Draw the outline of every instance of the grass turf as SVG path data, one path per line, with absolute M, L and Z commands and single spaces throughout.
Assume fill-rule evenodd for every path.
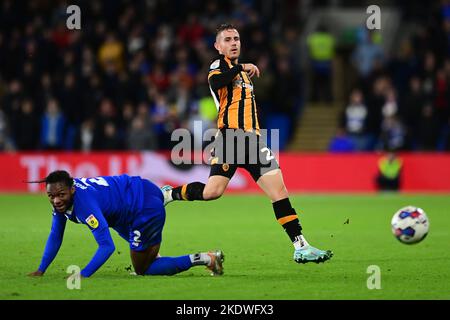
M 225 253 L 225 274 L 221 277 L 211 277 L 203 267 L 196 267 L 175 276 L 153 276 L 141 277 L 131 276 L 126 268 L 131 266 L 128 244 L 110 228 L 117 249 L 112 257 L 90 279 L 81 279 L 81 290 L 69 290 L 66 286 L 68 265 L 86 266 L 96 249 L 96 242 L 87 227 L 68 222 L 62 248 L 43 278 L 30 278 L 26 274 L 37 269 L 50 228 L 51 220 L 49 205 L 44 195 L 0 195 L 0 249 L 2 253 L 0 261 L 0 299 L 87 299 L 168 299 L 172 300 L 241 299 L 257 300 L 274 299 L 300 300 L 311 299 L 450 299 L 449 267 L 450 253 L 448 246 L 450 242 L 450 197 L 446 195 L 406 195 L 394 194 L 372 195 L 310 195 L 292 196 L 290 200 L 299 213 L 305 235 L 311 244 L 323 249 L 333 249 L 335 256 L 324 264 L 299 265 L 292 261 L 293 249 L 287 236 L 275 220 L 270 203 L 263 195 L 226 195 L 219 200 L 203 203 L 195 202 L 169 204 L 161 251 L 164 256 L 176 256 L 220 247 Z M 430 233 L 424 241 L 415 245 L 403 245 L 391 235 L 390 220 L 394 212 L 401 207 L 410 204 L 422 207 L 430 218 Z M 370 265 L 379 265 L 381 272 L 381 289 L 368 290 L 367 281 L 371 274 L 366 272 Z

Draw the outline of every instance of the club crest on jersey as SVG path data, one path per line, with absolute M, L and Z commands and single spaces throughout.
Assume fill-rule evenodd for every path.
M 86 220 L 85 220 L 88 225 L 92 228 L 95 229 L 99 226 L 99 222 L 98 221 L 92 213 Z
M 244 82 L 242 79 L 238 78 L 236 78 L 233 82 L 233 87 L 238 88 L 249 88 L 252 93 L 253 90 L 253 85 L 249 83 Z
M 214 157 L 213 159 L 212 157 L 210 164 L 213 165 L 218 163 L 219 162 L 219 158 L 218 157 Z

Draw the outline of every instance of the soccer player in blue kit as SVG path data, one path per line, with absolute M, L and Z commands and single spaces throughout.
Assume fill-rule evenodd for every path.
M 204 265 L 211 271 L 211 275 L 223 275 L 223 264 L 224 256 L 221 250 L 212 251 L 175 257 L 160 257 L 159 252 L 165 220 L 164 198 L 160 188 L 148 180 L 135 176 L 121 175 L 74 179 L 65 171 L 54 171 L 43 180 L 35 182 L 46 184 L 47 195 L 53 207 L 53 220 L 50 234 L 48 238 L 40 265 L 36 271 L 29 274 L 31 276 L 42 276 L 56 256 L 62 243 L 65 228 L 67 220 L 77 223 L 85 224 L 90 229 L 98 244 L 98 248 L 90 262 L 81 271 L 81 277 L 90 277 L 105 263 L 114 251 L 115 247 L 109 229 L 114 229 L 122 237 L 129 242 L 131 259 L 136 275 L 172 275 L 189 269 L 194 266 Z

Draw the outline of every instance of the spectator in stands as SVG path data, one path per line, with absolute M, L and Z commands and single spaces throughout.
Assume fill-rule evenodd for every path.
M 200 24 L 198 14 L 192 13 L 188 15 L 186 23 L 182 24 L 177 32 L 177 36 L 180 41 L 184 43 L 191 43 L 195 44 L 196 42 L 201 40 L 205 32 L 205 30 L 202 24 Z
M 2 109 L 0 109 L 0 151 L 12 151 L 13 147 L 11 139 L 9 135 L 9 131 L 8 124 L 5 113 L 4 113 Z
M 355 150 L 359 151 L 363 151 L 367 150 L 368 138 L 366 130 L 366 125 L 368 113 L 368 108 L 364 103 L 364 99 L 362 91 L 358 89 L 354 89 L 350 96 L 350 102 L 344 110 L 341 122 L 341 127 L 345 128 L 348 138 L 352 140 Z
M 0 76 L 0 102 L 12 140 L 19 151 L 24 147 L 35 149 L 38 144 L 29 134 L 33 129 L 19 123 L 22 119 L 30 124 L 41 118 L 51 96 L 56 99 L 68 123 L 63 149 L 72 149 L 87 118 L 96 117 L 92 150 L 97 150 L 103 146 L 98 143 L 104 135 L 106 123 L 112 121 L 120 141 L 127 141 L 126 135 L 135 116 L 129 112 L 128 102 L 137 107 L 142 100 L 152 107 L 153 115 L 158 114 L 167 122 L 161 142 L 167 142 L 167 133 L 181 123 L 187 125 L 199 115 L 192 111 L 209 90 L 206 76 L 214 53 L 215 29 L 219 22 L 234 20 L 249 45 L 243 48 L 243 61 L 256 61 L 259 68 L 265 68 L 260 78 L 255 79 L 259 108 L 280 111 L 292 121 L 299 113 L 302 83 L 301 45 L 298 32 L 303 27 L 295 17 L 297 10 L 269 10 L 274 4 L 266 6 L 257 1 L 232 2 L 209 0 L 201 5 L 195 1 L 177 2 L 177 6 L 170 6 L 163 0 L 143 1 L 82 1 L 82 31 L 66 29 L 65 2 L 55 5 L 51 2 L 32 0 L 24 16 L 19 2 L 9 1 L 0 4 Z M 378 31 L 362 30 L 353 54 L 353 61 L 362 81 L 357 85 L 363 89 L 364 104 L 367 108 L 366 131 L 371 138 L 367 150 L 373 150 L 381 129 L 383 108 L 386 104 L 386 88 L 392 86 L 398 96 L 396 100 L 399 120 L 404 121 L 409 133 L 419 132 L 423 105 L 430 104 L 444 131 L 448 123 L 450 63 L 448 58 L 450 47 L 450 20 L 448 16 L 448 0 L 439 5 L 420 7 L 420 15 L 413 16 L 411 22 L 418 27 L 394 48 L 397 52 L 383 52 Z M 331 101 L 332 63 L 337 46 L 331 33 L 316 31 L 307 40 L 313 76 L 311 86 L 314 100 Z M 106 98 L 113 107 L 114 116 L 99 117 L 96 111 Z M 155 91 L 164 95 L 168 108 L 155 112 Z M 430 148 L 429 140 L 415 136 L 416 144 L 405 144 L 410 148 Z M 412 75 L 419 75 L 418 84 L 421 88 L 410 95 L 408 85 Z M 23 104 L 25 100 L 32 101 L 32 118 L 23 111 Z M 439 149 L 443 148 L 446 135 L 445 130 L 438 138 Z M 430 126 L 430 117 L 426 116 L 422 127 Z M 271 114 L 263 110 L 262 115 L 269 115 L 261 123 L 271 119 Z M 158 126 L 152 127 L 153 133 L 165 124 L 160 122 Z M 287 88 L 294 97 L 281 94 Z M 83 132 L 91 131 L 83 127 Z
M 328 151 L 335 153 L 352 152 L 356 150 L 353 140 L 347 135 L 345 129 L 340 127 L 339 127 L 335 135 L 331 141 L 329 147 L 328 146 Z
M 312 94 L 311 101 L 322 101 L 327 103 L 331 103 L 333 98 L 332 93 L 332 80 L 333 70 L 332 66 L 335 53 L 335 40 L 333 36 L 324 25 L 320 25 L 317 30 L 308 36 L 307 41 L 311 62 L 312 82 L 311 80 L 312 90 Z
M 383 64 L 384 58 L 384 54 L 380 44 L 375 41 L 376 32 L 370 32 L 367 28 L 363 27 L 358 34 L 358 41 L 352 56 L 352 60 L 355 66 L 361 80 L 368 78 L 377 65 Z
M 128 133 L 127 140 L 127 149 L 132 150 L 138 151 L 155 150 L 157 146 L 157 141 L 155 136 L 153 132 L 150 127 L 146 126 L 145 120 L 138 116 L 132 120 L 131 127 Z
M 164 66 L 160 63 L 156 63 L 153 68 L 149 76 L 149 79 L 154 87 L 160 92 L 165 92 L 169 89 L 170 85 L 170 80 L 169 75 L 166 71 Z
M 420 131 L 419 129 L 421 124 L 422 110 L 426 102 L 425 93 L 424 95 L 421 78 L 417 76 L 413 76 L 409 82 L 409 89 L 404 100 L 403 104 L 399 110 L 401 118 L 403 119 L 409 138 L 410 142 L 410 148 L 415 149 L 417 146 L 418 134 Z
M 10 82 L 4 96 L 3 96 L 1 104 L 5 113 L 6 117 L 9 121 L 11 132 L 15 140 L 15 127 L 16 127 L 19 115 L 21 112 L 21 106 L 25 93 L 22 86 L 21 82 L 16 79 L 10 80 Z
M 126 102 L 123 107 L 122 112 L 121 122 L 120 126 L 121 130 L 125 130 L 126 131 L 131 127 L 133 119 L 134 119 L 135 115 L 135 109 L 134 105 L 130 102 Z
M 157 137 L 158 143 L 159 148 L 166 150 L 170 147 L 170 139 L 171 133 L 174 128 L 172 120 L 173 120 L 173 113 L 164 94 L 158 93 L 155 98 L 155 100 L 151 108 L 151 116 L 153 124 L 153 128 Z
M 396 92 L 395 91 L 392 87 L 389 87 L 386 92 L 385 95 L 385 102 L 382 107 L 382 114 L 383 118 L 386 118 L 398 115 L 398 110 L 399 110 Z
M 66 119 L 59 107 L 57 100 L 53 98 L 50 98 L 47 104 L 46 110 L 41 119 L 40 140 L 40 148 L 47 150 L 59 150 L 63 149 L 66 125 Z
M 434 103 L 435 111 L 440 122 L 439 125 L 440 127 L 444 125 L 447 121 L 450 115 L 450 77 L 447 76 L 444 68 L 439 68 L 436 73 Z
M 428 151 L 432 150 L 436 150 L 437 146 L 438 138 L 440 131 L 441 126 L 436 115 L 432 104 L 427 104 L 423 106 L 420 118 L 418 120 L 418 126 L 415 128 L 418 133 L 418 137 L 417 141 L 419 150 L 424 150 Z
M 382 123 L 381 130 L 379 145 L 380 149 L 397 151 L 405 149 L 406 141 L 406 131 L 398 116 L 394 114 L 384 118 Z
M 435 95 L 435 81 L 436 63 L 436 59 L 434 53 L 430 51 L 428 51 L 425 56 L 423 65 L 422 74 L 423 89 L 427 102 L 433 99 Z
M 95 130 L 95 122 L 93 118 L 88 118 L 82 123 L 75 142 L 75 147 L 76 149 L 84 152 L 88 152 L 93 151 L 94 136 Z
M 118 73 L 123 70 L 124 64 L 123 58 L 124 50 L 122 42 L 118 40 L 113 32 L 108 33 L 104 42 L 100 47 L 98 53 L 98 58 L 101 66 L 106 73 Z
M 108 122 L 104 125 L 103 130 L 104 130 L 103 134 L 103 138 L 104 137 L 100 145 L 99 150 L 114 150 L 118 151 L 124 149 L 124 145 L 122 140 L 119 134 L 115 123 L 113 122 Z
M 113 137 L 115 140 L 115 136 L 117 129 L 117 115 L 116 108 L 112 101 L 107 98 L 105 98 L 101 101 L 99 109 L 99 113 L 95 121 L 95 129 L 93 147 L 97 150 L 105 150 L 105 144 L 104 142 L 106 138 L 105 134 L 108 132 L 109 134 L 114 133 L 109 138 Z M 110 129 L 106 129 L 107 125 L 109 125 Z M 112 126 L 108 124 L 113 124 Z
M 368 110 L 367 118 L 366 127 L 369 140 L 367 148 L 368 152 L 374 150 L 379 138 L 380 134 L 382 119 L 382 109 L 386 99 L 386 93 L 389 89 L 391 87 L 390 80 L 387 76 L 381 76 L 376 78 L 372 86 L 371 90 L 367 96 L 366 103 Z
M 33 150 L 37 149 L 39 140 L 39 133 L 40 129 L 39 118 L 35 111 L 33 102 L 29 99 L 25 99 L 21 104 L 20 110 L 14 122 L 10 122 L 13 126 L 14 138 L 15 144 L 17 149 L 22 150 Z

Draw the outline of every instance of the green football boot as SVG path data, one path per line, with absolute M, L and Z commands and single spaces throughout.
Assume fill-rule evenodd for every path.
M 295 250 L 294 255 L 293 257 L 296 262 L 304 264 L 304 263 L 313 262 L 317 263 L 324 262 L 328 260 L 333 256 L 333 252 L 329 250 L 326 251 L 320 250 L 310 245 L 306 245 L 308 246 L 305 246 L 300 249 Z

